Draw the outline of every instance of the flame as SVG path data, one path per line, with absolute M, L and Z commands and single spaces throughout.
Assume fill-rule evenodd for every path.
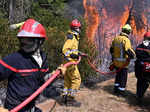
M 92 6 L 88 5 L 87 6 L 87 1 L 85 0 L 83 0 L 83 5 L 85 9 L 85 13 L 84 18 L 86 19 L 87 27 L 86 35 L 87 35 L 89 40 L 93 42 L 95 37 L 95 35 L 97 31 L 99 24 L 100 18 L 99 17 L 99 13 L 97 9 L 95 8 L 97 7 L 95 7 L 91 5 Z M 96 0 L 91 1 L 95 3 L 98 1 Z
M 143 1 L 136 2 L 130 5 L 129 7 L 129 1 L 131 0 L 125 1 L 119 1 L 119 2 L 115 0 L 108 1 L 92 0 L 83 0 L 83 5 L 85 10 L 85 14 L 84 17 L 88 26 L 87 25 L 87 29 L 86 33 L 90 41 L 96 43 L 97 45 L 98 51 L 100 56 L 97 56 L 103 58 L 108 58 L 110 54 L 109 53 L 109 49 L 112 41 L 115 36 L 119 35 L 121 29 L 123 25 L 125 25 L 128 21 L 131 26 L 133 31 L 131 35 L 131 39 L 133 43 L 134 48 L 135 47 L 142 41 L 144 33 L 145 33 L 148 28 L 148 17 L 144 16 L 147 14 L 149 14 L 150 10 L 148 6 L 147 5 L 147 9 L 142 9 L 146 7 L 142 7 L 141 5 Z M 141 3 L 141 4 L 138 3 L 142 2 Z
M 133 15 L 130 20 L 130 24 L 133 30 L 133 31 L 132 35 L 135 37 L 134 41 L 135 39 L 136 43 L 142 42 L 141 41 L 143 38 L 143 36 L 146 31 L 145 30 L 147 22 L 147 18 L 145 16 L 143 12 L 141 15 L 141 19 L 142 18 L 140 22 L 142 22 L 142 25 L 141 26 L 136 23 L 136 19 Z
M 129 16 L 129 7 L 127 6 L 124 7 L 125 10 L 121 16 L 122 16 L 120 21 L 121 25 L 121 27 L 126 24 L 127 21 Z

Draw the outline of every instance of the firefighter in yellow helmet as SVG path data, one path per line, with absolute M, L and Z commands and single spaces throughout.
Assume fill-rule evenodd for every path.
M 118 72 L 116 74 L 114 88 L 114 92 L 120 95 L 124 95 L 125 87 L 126 87 L 127 77 L 127 71 L 129 63 L 129 60 L 135 58 L 135 53 L 133 49 L 132 48 L 131 43 L 128 37 L 132 30 L 131 26 L 128 24 L 126 24 L 126 25 L 122 27 L 122 31 L 119 36 L 115 37 L 112 42 L 112 44 L 110 48 L 110 52 L 112 56 L 112 62 L 114 66 L 115 69 L 116 67 L 116 71 L 120 69 L 121 67 L 122 69 Z M 127 66 L 124 66 L 125 65 Z
M 81 79 L 79 71 L 77 65 L 74 65 L 70 66 L 67 70 L 65 75 L 64 76 L 64 83 L 63 98 L 64 100 L 63 101 L 66 105 L 79 106 L 80 106 L 81 103 L 75 100 L 75 95 L 80 86 L 81 82 Z M 67 61 L 76 62 L 79 57 L 78 44 L 79 46 L 79 39 L 81 23 L 76 19 L 72 21 L 70 25 L 71 30 L 68 31 L 67 35 L 67 39 L 64 45 L 62 50 L 65 60 Z

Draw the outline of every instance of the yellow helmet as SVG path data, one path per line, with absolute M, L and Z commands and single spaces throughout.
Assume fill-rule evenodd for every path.
M 130 32 L 132 31 L 132 29 L 130 25 L 128 24 L 127 24 L 122 27 L 123 32 L 124 30 Z

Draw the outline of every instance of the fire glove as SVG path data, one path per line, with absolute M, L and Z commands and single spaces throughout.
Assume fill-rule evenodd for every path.
M 62 64 L 56 69 L 60 70 L 60 75 L 57 77 L 63 77 L 65 74 L 67 68 L 62 65 L 64 64 Z M 53 70 L 52 72 L 47 74 L 44 76 L 44 80 L 47 81 L 56 71 L 57 70 Z
M 70 54 L 70 57 L 73 59 L 79 59 L 79 55 L 75 54 Z
M 0 112 L 10 112 L 8 110 L 2 107 L 0 107 Z
M 109 69 L 111 71 L 113 71 L 115 67 L 114 66 L 113 64 L 110 64 Z
M 61 76 L 64 76 L 66 72 L 67 68 L 62 65 L 64 64 L 62 64 L 56 69 L 59 69 L 61 73 L 60 77 Z
M 46 81 L 57 71 L 53 70 L 52 72 L 47 74 L 44 76 L 44 80 Z

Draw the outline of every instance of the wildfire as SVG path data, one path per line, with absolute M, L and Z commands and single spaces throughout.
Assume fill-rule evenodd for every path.
M 129 7 L 127 6 L 124 7 L 125 10 L 122 15 L 120 22 L 121 23 L 121 27 L 126 24 L 127 21 L 129 16 Z
M 99 22 L 100 20 L 99 13 L 95 6 L 89 5 L 87 5 L 87 1 L 85 0 L 83 0 L 83 5 L 85 9 L 85 15 L 84 16 L 86 20 L 87 26 L 87 30 L 86 34 L 87 34 L 89 40 L 93 42 L 95 37 L 95 35 L 98 29 L 98 27 L 100 23 Z M 96 1 L 98 0 L 93 0 L 94 3 L 98 2 Z
M 136 47 L 143 38 L 144 33 L 148 30 L 148 17 L 144 16 L 150 12 L 150 10 L 148 6 L 146 10 L 142 9 L 143 8 L 142 5 L 140 5 L 145 1 L 141 1 L 139 0 L 139 3 L 133 2 L 130 6 L 129 3 L 130 0 L 122 1 L 119 2 L 115 0 L 107 1 L 106 3 L 106 0 L 102 1 L 103 0 L 83 0 L 83 5 L 85 10 L 85 14 L 84 16 L 87 24 L 87 26 L 88 24 L 86 33 L 88 37 L 88 38 L 91 42 L 95 42 L 99 52 L 101 52 L 98 54 L 102 55 L 99 57 L 105 58 L 109 57 L 109 49 L 113 38 L 119 34 L 123 25 L 124 25 L 128 22 L 131 25 L 132 29 L 131 39 L 134 45 L 132 46 Z M 140 4 L 139 5 L 140 1 L 142 3 Z M 96 39 L 96 43 L 95 41 Z

